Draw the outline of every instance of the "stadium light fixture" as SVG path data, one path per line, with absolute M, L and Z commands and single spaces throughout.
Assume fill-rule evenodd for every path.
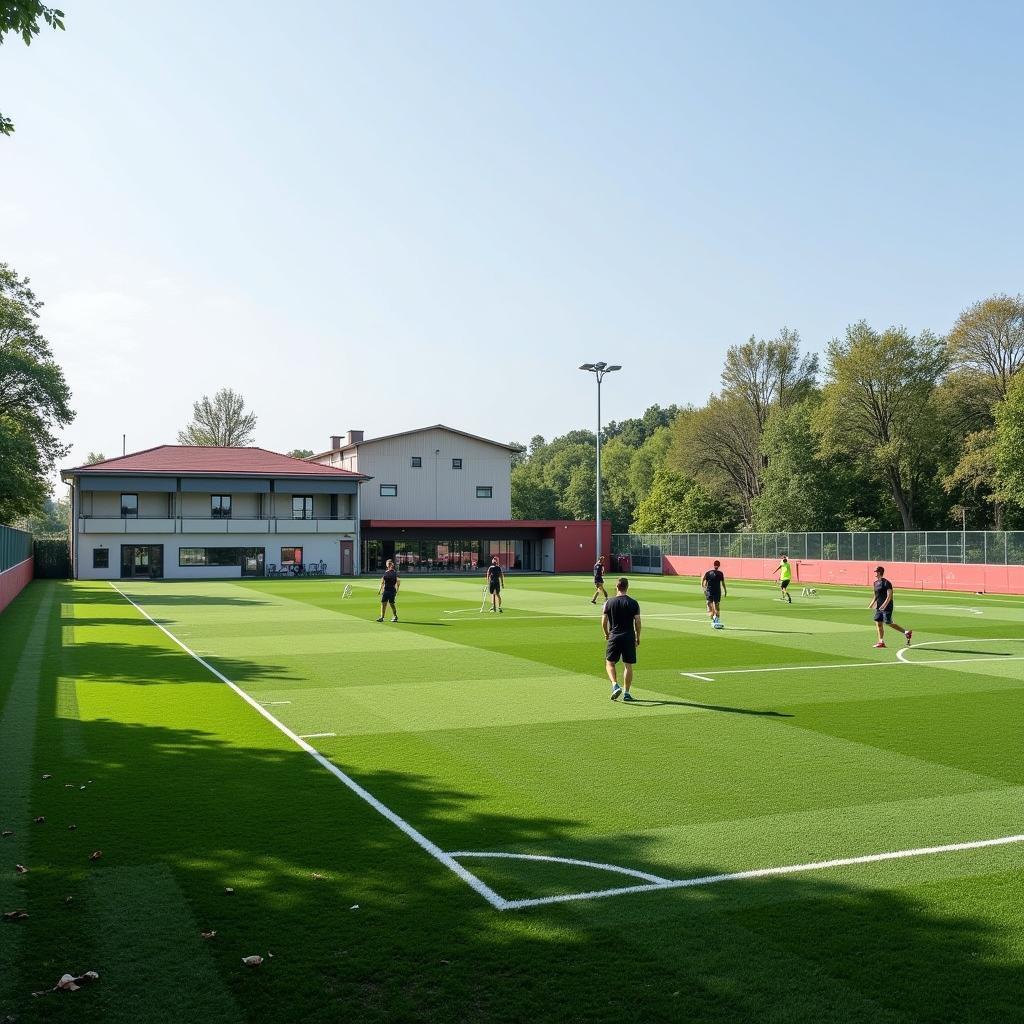
M 595 562 L 599 559 L 602 553 L 601 480 L 601 385 L 605 374 L 623 369 L 619 364 L 610 365 L 602 361 L 595 363 L 585 363 L 580 365 L 578 369 L 594 373 L 597 384 L 597 418 L 596 451 L 596 531 Z

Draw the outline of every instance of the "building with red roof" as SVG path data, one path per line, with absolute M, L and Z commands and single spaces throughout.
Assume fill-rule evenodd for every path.
M 72 487 L 72 566 L 75 579 L 189 578 L 261 576 L 273 571 L 354 575 L 360 571 L 360 485 L 369 478 L 356 470 L 320 465 L 256 447 L 232 448 L 165 445 L 62 471 L 62 479 Z

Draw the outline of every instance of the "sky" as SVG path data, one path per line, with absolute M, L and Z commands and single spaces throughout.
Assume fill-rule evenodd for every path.
M 1016 2 L 911 3 L 463 2 L 269 2 L 265 0 L 64 0 L 67 32 L 44 30 L 29 48 L 10 35 L 0 49 L 0 110 L 17 123 L 14 138 L 0 139 L 0 259 L 28 277 L 45 306 L 41 324 L 72 387 L 77 418 L 66 433 L 68 467 L 95 450 L 110 455 L 176 441 L 196 398 L 234 387 L 257 415 L 256 443 L 273 450 L 327 449 L 330 435 L 358 428 L 373 436 L 440 422 L 505 442 L 595 425 L 595 385 L 577 365 L 604 359 L 624 366 L 603 385 L 604 420 L 640 415 L 649 405 L 701 403 L 716 389 L 726 347 L 789 326 L 816 352 L 856 321 L 946 332 L 961 309 L 993 293 L 1024 291 L 1024 133 L 1020 129 L 1024 82 L 1019 56 L 1024 6 Z

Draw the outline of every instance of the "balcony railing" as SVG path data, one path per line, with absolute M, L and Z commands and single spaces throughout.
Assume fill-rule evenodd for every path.
M 175 517 L 157 516 L 122 517 L 121 516 L 79 515 L 79 533 L 119 533 L 126 534 L 159 533 L 196 534 L 203 533 L 228 534 L 331 534 L 356 532 L 356 521 L 352 518 L 315 517 L 311 518 L 293 518 L 289 516 L 267 517 L 181 516 Z

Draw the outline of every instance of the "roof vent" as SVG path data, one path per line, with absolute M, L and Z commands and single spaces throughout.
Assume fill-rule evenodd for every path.
M 339 435 L 331 435 L 331 450 L 339 450 L 342 446 L 342 437 Z
M 364 430 L 349 430 L 345 436 L 345 446 L 362 442 L 364 438 Z

